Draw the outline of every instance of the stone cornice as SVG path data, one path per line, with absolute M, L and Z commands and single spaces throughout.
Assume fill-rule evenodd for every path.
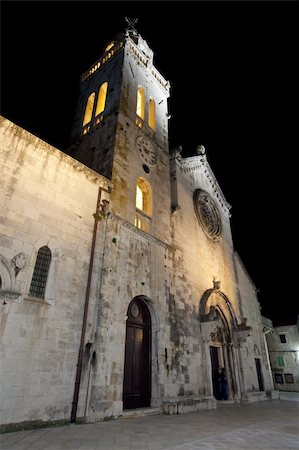
M 178 153 L 175 158 L 176 162 L 181 169 L 184 173 L 195 172 L 199 169 L 203 170 L 209 182 L 216 197 L 226 214 L 231 217 L 230 211 L 231 205 L 227 202 L 221 189 L 211 168 L 208 162 L 205 154 L 203 155 L 184 158 Z
M 124 227 L 128 229 L 134 233 L 155 244 L 173 253 L 176 249 L 172 246 L 163 241 L 144 231 L 136 227 L 128 221 L 113 213 L 110 213 L 109 216 L 110 219 L 119 221 Z

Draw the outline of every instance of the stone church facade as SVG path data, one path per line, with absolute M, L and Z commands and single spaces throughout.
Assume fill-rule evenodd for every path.
M 169 415 L 217 407 L 216 366 L 226 367 L 229 399 L 240 403 L 275 398 L 260 310 L 255 288 L 233 246 L 230 225 L 230 208 L 208 163 L 204 147 L 198 146 L 195 156 L 183 159 L 180 148 L 169 152 L 167 100 L 170 86 L 153 65 L 153 51 L 136 31 L 127 31 L 108 45 L 100 59 L 82 76 L 80 93 L 72 135 L 71 157 L 1 117 L 1 217 L 0 240 L 1 314 L 2 425 L 4 429 L 58 421 L 99 420 L 120 416 L 127 410 L 139 408 L 156 408 Z

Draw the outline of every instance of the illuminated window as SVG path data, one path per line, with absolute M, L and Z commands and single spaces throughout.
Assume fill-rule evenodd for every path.
M 84 116 L 83 125 L 84 126 L 90 122 L 92 118 L 93 109 L 95 98 L 95 93 L 92 93 L 89 97 L 87 101 L 85 112 Z
M 149 114 L 148 121 L 149 127 L 153 130 L 157 129 L 156 128 L 156 108 L 154 99 L 151 98 L 149 101 Z
M 152 214 L 152 190 L 150 185 L 145 179 L 140 177 L 137 181 L 136 186 L 136 209 L 135 222 L 135 226 L 143 230 L 148 232 L 150 228 L 150 222 Z
M 106 82 L 102 84 L 99 90 L 98 98 L 95 116 L 97 116 L 103 112 L 105 108 L 106 97 L 107 95 L 108 82 Z
M 136 208 L 143 210 L 143 193 L 140 187 L 137 184 L 136 189 Z
M 137 96 L 137 102 L 136 113 L 140 118 L 144 120 L 145 102 L 145 97 L 144 90 L 142 87 L 138 87 Z
M 45 291 L 48 274 L 51 262 L 51 252 L 48 246 L 42 246 L 38 251 L 37 257 L 32 278 L 29 294 L 30 296 L 35 297 L 44 298 Z
M 152 216 L 152 190 L 150 185 L 145 179 L 140 177 L 137 181 L 136 186 L 136 207 L 148 216 Z
M 114 42 L 110 42 L 112 43 L 109 43 L 105 49 L 105 53 L 106 52 L 111 49 L 114 45 Z

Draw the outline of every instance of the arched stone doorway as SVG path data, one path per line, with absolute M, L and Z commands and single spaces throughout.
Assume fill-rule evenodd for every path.
M 150 406 L 151 396 L 151 318 L 150 313 L 145 301 L 140 297 L 136 297 L 131 302 L 128 308 L 126 326 L 125 358 L 124 367 L 123 400 L 123 409 L 131 409 Z
M 214 395 L 217 399 L 216 376 L 215 371 L 218 365 L 225 368 L 227 377 L 229 398 L 239 401 L 245 394 L 245 389 L 240 348 L 242 344 L 242 339 L 250 333 L 251 327 L 247 327 L 246 322 L 238 324 L 234 310 L 228 298 L 219 288 L 220 282 L 214 282 L 214 288 L 205 291 L 201 299 L 199 307 L 199 313 L 203 338 L 205 345 L 208 389 L 211 395 Z
M 224 400 L 223 394 L 220 380 L 222 377 L 219 372 L 219 368 L 225 369 L 227 384 L 228 397 L 233 398 L 236 393 L 236 384 L 234 378 L 234 372 L 232 369 L 231 361 L 229 351 L 230 353 L 231 339 L 227 324 L 223 318 L 222 311 L 215 308 L 215 317 L 209 333 L 208 342 L 210 352 L 211 366 L 211 373 L 213 390 L 213 394 L 216 400 Z

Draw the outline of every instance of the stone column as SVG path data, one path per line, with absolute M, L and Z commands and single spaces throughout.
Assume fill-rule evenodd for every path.
M 208 344 L 204 342 L 203 346 L 203 350 L 202 354 L 203 360 L 203 366 L 207 368 L 206 369 L 203 373 L 203 379 L 205 387 L 205 394 L 208 396 L 213 396 L 213 390 L 212 375 L 212 371 L 210 353 L 210 348 Z
M 229 346 L 229 351 L 228 353 L 231 364 L 233 377 L 232 380 L 234 395 L 234 399 L 238 401 L 239 401 L 241 396 L 240 387 L 239 376 L 238 363 L 238 359 L 236 354 L 236 350 L 233 344 L 231 342 Z
M 228 399 L 231 400 L 233 399 L 233 392 L 232 379 L 233 375 L 231 365 L 229 364 L 228 345 L 227 343 L 223 343 L 223 345 L 222 350 L 223 348 L 224 365 L 226 369 L 227 374 L 228 392 Z
M 241 399 L 246 401 L 247 399 L 247 394 L 245 386 L 245 381 L 243 365 L 242 351 L 241 344 L 237 346 L 237 355 L 239 362 L 239 379 L 241 394 Z

